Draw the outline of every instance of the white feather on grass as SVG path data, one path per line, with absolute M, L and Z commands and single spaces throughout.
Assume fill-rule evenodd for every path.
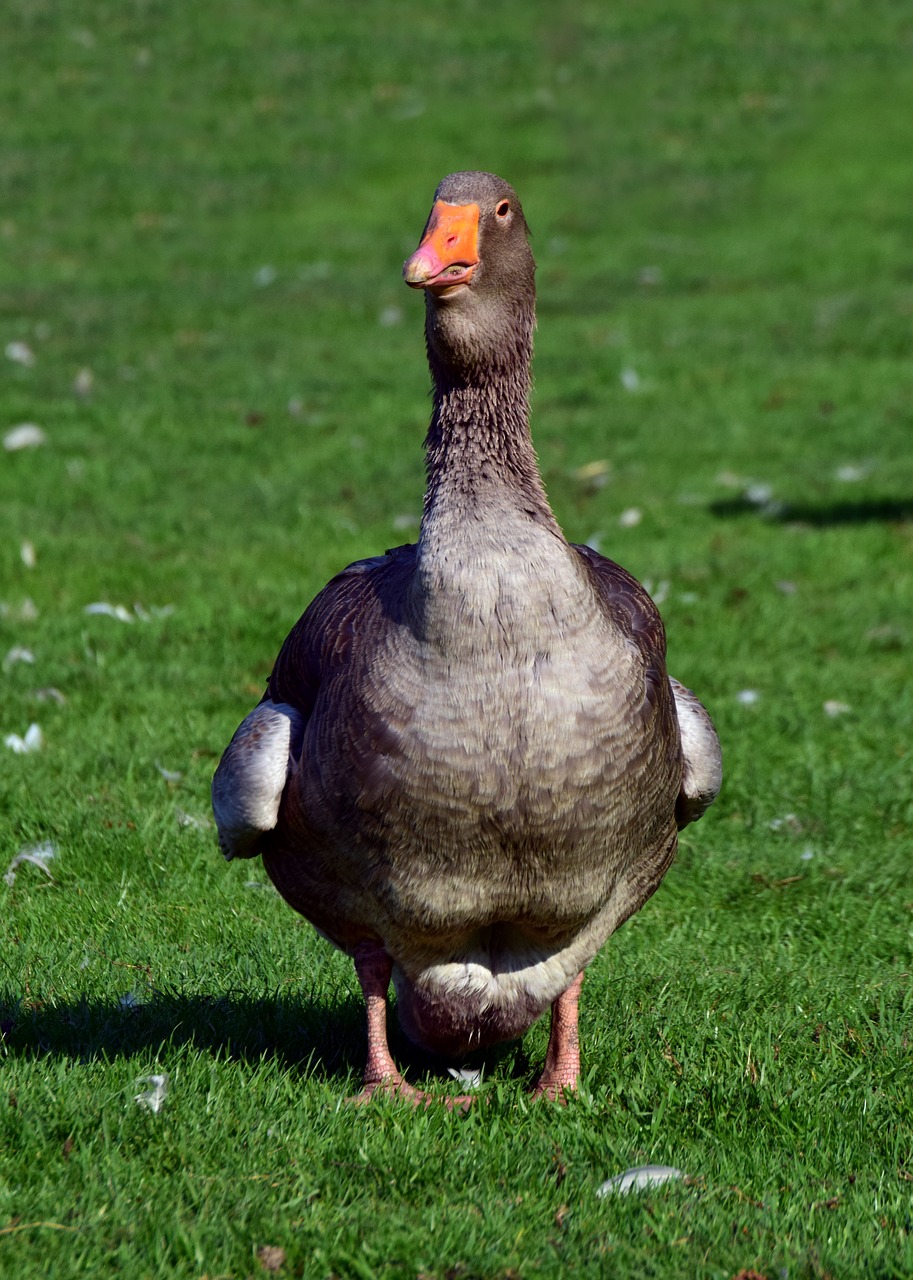
M 670 1166 L 654 1165 L 645 1165 L 631 1168 L 610 1178 L 600 1186 L 596 1193 L 601 1198 L 611 1195 L 624 1194 L 660 1186 L 669 1181 L 681 1179 L 685 1176 L 681 1170 Z
M 134 1099 L 140 1107 L 157 1114 L 161 1109 L 169 1089 L 169 1078 L 166 1073 L 152 1074 L 138 1079 L 137 1084 L 149 1084 L 150 1088 L 137 1094 Z
M 32 723 L 23 737 L 14 733 L 7 734 L 4 739 L 4 745 L 17 754 L 30 754 L 38 751 L 44 746 L 44 738 L 40 726 L 36 723 Z
M 3 446 L 6 452 L 15 452 L 44 445 L 47 439 L 46 434 L 39 425 L 32 423 L 21 423 L 9 429 L 3 436 Z
M 18 867 L 24 863 L 33 865 L 39 868 L 48 878 L 54 880 L 47 863 L 57 855 L 57 848 L 49 841 L 45 841 L 38 844 L 27 846 L 14 856 L 3 878 L 5 883 L 11 888 L 15 881 Z

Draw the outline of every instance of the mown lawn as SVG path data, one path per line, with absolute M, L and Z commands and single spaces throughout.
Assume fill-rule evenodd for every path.
M 46 868 L 23 861 L 0 887 L 0 1276 L 340 1277 L 460 1280 L 549 1276 L 839 1278 L 913 1276 L 911 729 L 913 722 L 913 240 L 913 15 L 904 0 L 582 4 L 571 14 L 544 0 L 499 5 L 137 0 L 9 0 L 4 18 L 0 132 L 0 435 L 25 422 L 42 427 L 45 444 L 0 454 L 0 738 L 40 725 L 43 748 L 22 755 L 0 745 L 0 875 L 23 848 L 52 845 Z M 223 745 L 257 696 L 284 635 L 314 592 L 343 564 L 414 536 L 422 489 L 421 439 L 429 410 L 420 303 L 399 280 L 440 176 L 467 166 L 495 169 L 518 186 L 534 236 L 540 294 L 533 429 L 554 507 L 570 537 L 597 544 L 651 585 L 667 621 L 671 670 L 706 700 L 725 744 L 726 786 L 654 898 L 592 964 L 581 1005 L 585 1089 L 568 1108 L 531 1104 L 524 1093 L 545 1052 L 546 1023 L 490 1061 L 472 1114 L 342 1105 L 363 1065 L 362 1011 L 352 968 L 277 899 L 258 863 L 223 865 L 208 820 L 208 783 Z M 688 1177 L 637 1195 L 597 1197 L 607 1177 L 644 1163 L 673 1164 Z M 397 1044 L 414 1077 L 445 1094 L 458 1086 Z M 168 1093 L 157 1113 L 134 1100 L 166 1074 Z

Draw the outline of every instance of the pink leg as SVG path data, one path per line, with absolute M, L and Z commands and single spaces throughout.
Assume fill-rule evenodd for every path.
M 533 1097 L 543 1097 L 564 1102 L 564 1091 L 576 1092 L 580 1068 L 578 1021 L 578 1005 L 584 977 L 582 972 L 552 1004 L 551 1028 L 544 1069 L 533 1091 Z
M 423 1093 L 407 1083 L 396 1066 L 389 1051 L 386 1030 L 386 1012 L 387 994 L 392 974 L 392 961 L 380 943 L 365 940 L 356 947 L 353 959 L 366 1004 L 368 1049 L 361 1093 L 348 1101 L 359 1104 L 367 1103 L 376 1092 L 392 1095 L 418 1105 L 428 1105 L 434 1100 L 431 1095 Z M 443 1099 L 444 1105 L 449 1109 L 466 1111 L 473 1100 L 468 1097 Z
M 392 973 L 392 961 L 380 943 L 365 940 L 356 947 L 353 957 L 357 976 L 365 999 L 367 1019 L 367 1058 L 363 1077 L 364 1087 L 360 1094 L 349 1100 L 358 1103 L 368 1102 L 377 1089 L 418 1100 L 417 1091 L 406 1083 L 396 1066 L 389 1051 L 386 1029 L 386 1015 L 387 995 Z

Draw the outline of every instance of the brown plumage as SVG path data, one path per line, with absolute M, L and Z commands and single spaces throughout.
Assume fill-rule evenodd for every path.
M 677 827 L 700 816 L 720 788 L 720 746 L 698 699 L 666 675 L 663 623 L 647 593 L 625 570 L 590 549 L 567 543 L 548 505 L 529 433 L 528 398 L 534 315 L 534 265 L 522 210 L 513 188 L 492 174 L 454 173 L 441 184 L 419 248 L 403 268 L 407 283 L 426 292 L 426 347 L 434 384 L 434 407 L 426 444 L 428 481 L 419 542 L 349 566 L 322 590 L 293 629 L 277 658 L 264 699 L 239 728 L 215 775 L 212 800 L 226 856 L 260 855 L 280 894 L 334 943 L 353 955 L 368 1007 L 369 1050 L 363 1098 L 379 1087 L 413 1095 L 390 1058 L 382 1019 L 391 972 L 402 1026 L 417 1043 L 452 1054 L 519 1035 L 552 1004 L 552 1038 L 537 1092 L 553 1097 L 576 1085 L 579 976 L 612 932 L 653 893 L 675 854 Z

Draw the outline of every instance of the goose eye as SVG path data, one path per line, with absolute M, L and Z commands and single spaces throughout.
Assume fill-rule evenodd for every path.
M 506 200 L 504 200 L 498 204 L 495 211 L 497 216 L 502 219 L 506 217 L 510 211 L 510 203 Z

